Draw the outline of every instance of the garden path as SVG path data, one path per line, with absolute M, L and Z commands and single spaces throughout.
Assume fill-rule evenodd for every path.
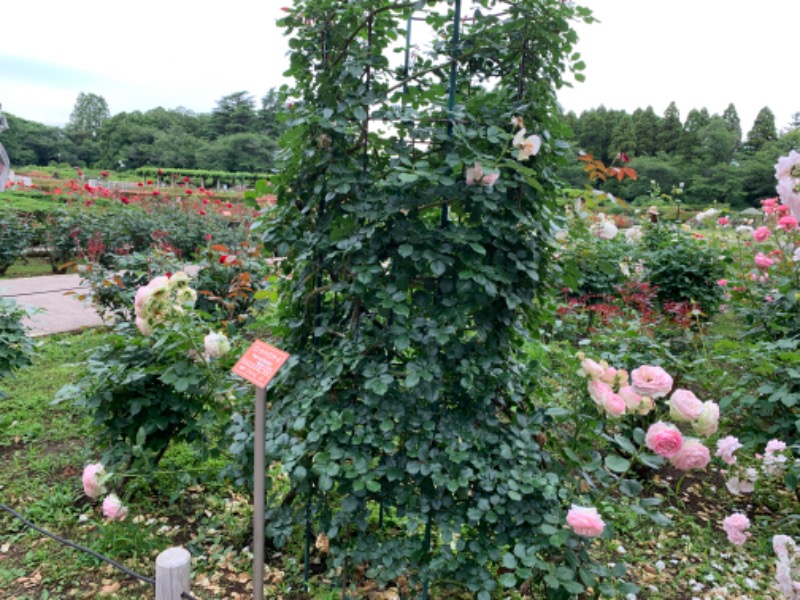
M 23 321 L 31 336 L 36 337 L 60 333 L 79 331 L 84 328 L 101 326 L 103 322 L 98 314 L 92 306 L 77 299 L 76 295 L 87 292 L 89 286 L 81 286 L 79 273 L 74 274 L 54 275 L 0 280 L 0 296 L 14 299 L 20 307 L 32 309 L 32 313 Z M 65 295 L 69 290 L 77 293 L 72 295 Z

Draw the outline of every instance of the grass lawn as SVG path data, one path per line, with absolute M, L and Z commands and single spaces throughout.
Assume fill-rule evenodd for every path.
M 33 365 L 2 384 L 7 397 L 0 402 L 0 501 L 45 529 L 111 557 L 144 576 L 153 577 L 156 555 L 170 546 L 183 545 L 193 556 L 192 591 L 199 598 L 251 598 L 251 513 L 249 494 L 215 478 L 223 461 L 200 463 L 183 445 L 171 448 L 161 465 L 162 472 L 153 488 L 130 482 L 124 500 L 131 510 L 124 522 L 104 522 L 99 504 L 83 495 L 80 477 L 84 465 L 98 460 L 88 416 L 68 404 L 50 406 L 54 394 L 65 383 L 77 380 L 85 352 L 103 341 L 103 331 L 90 331 L 72 336 L 56 336 L 41 340 Z M 628 562 L 629 579 L 642 588 L 638 598 L 679 600 L 729 598 L 760 600 L 778 597 L 773 587 L 775 563 L 770 540 L 775 533 L 797 533 L 798 499 L 776 486 L 762 488 L 756 495 L 734 497 L 725 491 L 723 477 L 713 468 L 687 475 L 662 469 L 644 482 L 646 495 L 662 499 L 661 511 L 673 521 L 670 527 L 657 526 L 610 497 L 598 508 L 614 529 L 613 538 L 590 541 L 593 555 L 606 563 Z M 61 545 L 29 529 L 5 512 L 0 510 L 0 597 L 9 599 L 82 598 L 137 599 L 153 598 L 150 587 L 83 553 Z M 267 548 L 266 598 L 341 598 L 341 591 L 332 590 L 318 577 L 308 593 L 302 583 L 302 550 L 298 539 L 284 549 Z M 752 523 L 752 538 L 740 549 L 727 542 L 720 519 L 735 511 L 747 513 Z M 393 592 L 379 592 L 365 580 L 349 598 L 400 598 Z M 323 573 L 323 558 L 312 548 L 312 573 Z M 190 471 L 198 483 L 186 487 L 179 475 Z M 522 598 L 519 594 L 498 593 L 496 598 Z M 455 595 L 433 593 L 433 598 L 462 598 Z
M 23 260 L 19 260 L 10 266 L 4 275 L 0 279 L 5 278 L 15 278 L 30 277 L 53 274 L 52 268 L 48 257 L 30 257 Z

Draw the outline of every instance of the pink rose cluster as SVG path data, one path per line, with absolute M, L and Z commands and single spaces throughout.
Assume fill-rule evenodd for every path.
M 579 373 L 589 379 L 588 386 L 589 394 L 600 411 L 611 417 L 620 417 L 627 413 L 647 414 L 655 406 L 652 397 L 643 395 L 637 391 L 633 385 L 629 383 L 629 376 L 627 371 L 609 366 L 605 361 L 597 362 L 582 355 L 578 355 L 581 360 L 581 369 Z
M 645 437 L 645 445 L 655 453 L 669 460 L 674 467 L 682 471 L 705 468 L 710 461 L 710 450 L 698 439 L 690 437 L 686 438 L 675 424 L 659 421 L 650 426 Z M 691 390 L 676 389 L 669 398 L 670 416 L 676 423 L 690 426 L 696 435 L 708 437 L 717 432 L 720 412 L 718 404 L 712 401 L 701 402 Z
M 783 205 L 787 207 L 791 213 L 796 219 L 800 219 L 800 153 L 792 149 L 788 155 L 780 158 L 775 166 L 775 174 L 777 182 L 776 190 Z
M 735 513 L 723 519 L 723 527 L 730 542 L 737 546 L 742 546 L 751 534 L 745 531 L 750 527 L 750 522 L 747 516 L 741 513 Z
M 185 305 L 193 305 L 197 298 L 197 292 L 189 286 L 189 276 L 183 271 L 170 275 L 165 275 L 154 278 L 146 285 L 139 288 L 136 293 L 134 303 L 134 309 L 137 327 L 143 335 L 148 336 L 152 334 L 154 325 L 167 321 L 183 311 Z
M 88 464 L 84 469 L 82 476 L 83 488 L 86 495 L 93 499 L 97 499 L 107 492 L 105 485 L 112 474 L 107 473 L 102 463 Z M 128 510 L 122 503 L 116 494 L 111 493 L 107 495 L 102 504 L 102 512 L 106 519 L 111 520 L 122 520 L 126 517 Z

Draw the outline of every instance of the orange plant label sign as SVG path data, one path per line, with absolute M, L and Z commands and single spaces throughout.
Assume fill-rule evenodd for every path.
M 260 388 L 265 388 L 290 355 L 264 342 L 256 340 L 240 358 L 231 371 Z

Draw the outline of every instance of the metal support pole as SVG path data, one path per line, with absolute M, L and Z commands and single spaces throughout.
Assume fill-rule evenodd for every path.
M 264 580 L 263 574 L 264 566 L 264 549 L 265 541 L 264 537 L 265 499 L 265 428 L 266 388 L 256 388 L 255 409 L 254 440 L 254 513 L 253 530 L 254 534 L 253 551 L 253 600 L 263 600 Z
M 455 0 L 453 28 L 453 36 L 451 42 L 451 64 L 449 80 L 448 113 L 448 118 L 447 131 L 448 137 L 452 138 L 455 106 L 456 85 L 457 71 L 457 62 L 458 46 L 460 42 L 461 0 Z M 441 228 L 446 227 L 448 222 L 448 206 L 445 202 L 442 207 L 441 220 Z

